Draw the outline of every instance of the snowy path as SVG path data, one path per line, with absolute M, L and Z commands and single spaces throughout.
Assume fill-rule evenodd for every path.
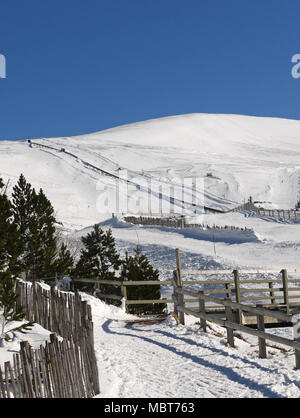
M 294 352 L 284 353 L 275 349 L 269 349 L 268 359 L 262 360 L 258 358 L 257 345 L 253 346 L 246 342 L 236 339 L 237 349 L 227 347 L 224 339 L 210 333 L 204 334 L 189 316 L 189 326 L 177 326 L 172 317 L 160 324 L 138 326 L 127 323 L 132 316 L 124 314 L 121 309 L 105 305 L 101 301 L 89 300 L 92 304 L 95 335 L 96 352 L 99 362 L 101 398 L 161 398 L 255 398 L 300 397 L 300 371 L 294 371 Z

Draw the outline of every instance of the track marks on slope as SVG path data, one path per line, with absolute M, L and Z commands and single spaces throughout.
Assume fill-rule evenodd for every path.
M 212 337 L 199 332 L 185 335 L 185 330 L 180 327 L 161 326 L 132 328 L 129 324 L 124 327 L 124 322 L 119 322 L 108 319 L 103 323 L 102 328 L 106 335 L 105 340 L 110 336 L 110 340 L 114 347 L 115 352 L 110 354 L 115 357 L 114 370 L 118 370 L 119 377 L 126 380 L 124 387 L 125 392 L 121 394 L 122 397 L 135 396 L 162 397 L 166 396 L 177 397 L 231 397 L 232 393 L 240 393 L 242 397 L 265 397 L 272 398 L 281 396 L 278 392 L 274 391 L 267 385 L 260 383 L 260 374 L 271 372 L 269 368 L 261 366 L 257 363 L 240 357 L 231 349 L 226 347 L 222 348 L 218 339 L 214 340 L 214 345 L 210 344 Z M 107 345 L 107 350 L 111 352 L 112 347 Z

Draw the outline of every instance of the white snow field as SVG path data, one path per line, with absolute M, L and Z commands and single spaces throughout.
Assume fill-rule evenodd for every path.
M 73 245 L 97 223 L 104 229 L 111 228 L 119 250 L 131 253 L 138 244 L 165 281 L 169 279 L 175 267 L 175 248 L 180 248 L 183 269 L 261 269 L 288 270 L 290 274 L 300 269 L 300 222 L 228 212 L 220 214 L 206 213 L 197 209 L 197 221 L 209 225 L 246 227 L 252 231 L 242 234 L 234 230 L 216 237 L 214 246 L 210 232 L 193 229 L 177 229 L 126 224 L 120 216 L 111 217 L 113 212 L 147 213 L 151 195 L 151 212 L 159 213 L 159 192 L 163 197 L 163 212 L 192 215 L 194 198 L 208 207 L 226 211 L 247 201 L 250 196 L 267 208 L 293 209 L 300 198 L 300 121 L 232 115 L 190 114 L 140 122 L 96 133 L 74 137 L 33 139 L 31 145 L 26 141 L 0 141 L 0 175 L 5 181 L 10 180 L 9 193 L 22 172 L 35 189 L 43 188 L 55 208 L 58 221 L 62 222 L 65 239 Z M 128 324 L 133 317 L 92 297 L 85 295 L 92 307 L 102 397 L 194 397 L 198 398 L 211 397 L 300 397 L 300 371 L 294 370 L 295 362 L 293 350 L 285 352 L 273 347 L 268 348 L 268 359 L 258 359 L 258 345 L 256 340 L 245 335 L 246 341 L 236 339 L 237 350 L 227 347 L 224 339 L 211 329 L 206 334 L 201 331 L 195 318 L 187 316 L 185 326 L 177 325 L 171 315 L 165 322 L 149 326 Z M 291 329 L 272 330 L 293 338 Z M 171 206 L 166 198 L 172 187 L 175 198 Z M 117 181 L 114 176 L 129 179 L 131 183 Z M 212 324 L 214 330 L 225 335 L 225 331 Z M 163 296 L 169 296 L 171 289 L 163 288 Z M 183 181 L 185 205 L 181 204 Z M 149 194 L 150 181 L 153 188 Z M 0 351 L 1 362 L 4 354 Z
M 258 359 L 258 340 L 247 335 L 243 340 L 235 338 L 236 348 L 229 348 L 226 344 L 226 331 L 213 324 L 206 334 L 202 332 L 196 319 L 186 315 L 186 326 L 178 325 L 171 316 L 162 323 L 148 326 L 132 323 L 136 318 L 123 312 L 121 308 L 109 306 L 94 298 L 86 296 L 92 308 L 95 331 L 95 342 L 100 374 L 100 398 L 247 398 L 295 398 L 300 396 L 300 386 L 299 371 L 294 370 L 295 360 L 293 350 L 281 351 L 275 345 L 268 348 L 268 359 Z M 290 329 L 281 329 L 281 333 L 291 339 Z

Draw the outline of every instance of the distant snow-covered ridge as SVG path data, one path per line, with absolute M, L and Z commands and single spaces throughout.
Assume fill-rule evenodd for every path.
M 151 178 L 166 188 L 188 178 L 199 178 L 203 180 L 203 190 L 197 190 L 198 197 L 203 199 L 205 205 L 222 210 L 227 210 L 242 203 L 252 196 L 254 200 L 271 202 L 274 208 L 289 209 L 295 206 L 298 196 L 298 180 L 300 172 L 300 121 L 272 118 L 265 118 L 237 115 L 189 114 L 151 120 L 127 125 L 91 134 L 72 137 L 34 139 L 35 143 L 52 147 L 57 149 L 30 146 L 27 141 L 0 141 L 0 176 L 14 183 L 22 172 L 35 188 L 43 188 L 55 208 L 58 220 L 71 229 L 79 229 L 110 218 L 116 207 L 115 202 L 118 185 L 114 178 L 107 177 L 104 172 L 119 176 L 120 170 L 127 170 L 130 177 L 138 184 L 143 184 Z M 134 190 L 130 188 L 122 190 L 122 197 L 129 205 L 136 205 L 137 201 L 145 204 L 148 197 L 146 189 Z M 172 209 L 175 213 L 181 209 L 177 203 Z

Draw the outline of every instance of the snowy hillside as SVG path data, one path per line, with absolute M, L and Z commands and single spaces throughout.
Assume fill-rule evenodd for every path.
M 123 189 L 119 193 L 130 196 L 129 205 L 134 209 L 138 198 L 145 209 L 147 199 L 147 180 L 151 180 L 164 188 L 165 193 L 170 193 L 170 181 L 178 187 L 174 194 L 180 198 L 182 180 L 193 177 L 197 179 L 197 199 L 204 199 L 204 204 L 210 207 L 222 210 L 230 209 L 252 196 L 254 200 L 271 202 L 271 207 L 292 209 L 297 201 L 298 178 L 300 171 L 300 122 L 291 120 L 251 117 L 232 115 L 190 114 L 145 121 L 91 134 L 74 137 L 41 139 L 33 140 L 35 144 L 47 145 L 55 149 L 28 145 L 27 141 L 0 141 L 0 174 L 6 179 L 16 180 L 21 172 L 37 188 L 42 187 L 50 198 L 57 212 L 57 216 L 66 227 L 79 229 L 110 217 L 115 208 L 114 203 L 117 187 L 115 178 L 103 174 L 94 167 L 116 176 L 125 174 L 136 184 L 141 185 L 140 191 Z M 191 201 L 191 194 L 186 186 L 187 202 Z M 181 207 L 174 204 L 174 212 L 181 211 Z M 108 197 L 107 203 L 103 204 L 103 197 Z M 151 196 L 158 201 L 158 193 Z
M 212 225 L 231 225 L 254 230 L 253 234 L 237 240 L 234 233 L 221 242 L 216 242 L 216 254 L 212 242 L 212 237 L 189 232 L 124 225 L 120 222 L 111 221 L 112 212 L 116 212 L 116 196 L 120 196 L 119 211 L 131 213 L 148 211 L 149 192 L 148 187 L 151 179 L 151 211 L 155 213 L 166 210 L 179 214 L 192 209 L 193 198 L 211 208 L 225 211 L 238 205 L 252 196 L 254 200 L 268 202 L 268 207 L 293 209 L 299 197 L 298 182 L 300 171 L 300 121 L 231 115 L 199 114 L 190 114 L 146 121 L 119 127 L 97 133 L 65 138 L 34 139 L 30 145 L 27 141 L 0 141 L 0 176 L 11 181 L 10 192 L 21 172 L 35 188 L 43 188 L 55 208 L 57 217 L 73 240 L 75 229 L 77 240 L 95 223 L 101 223 L 104 229 L 111 227 L 121 251 L 133 249 L 136 244 L 142 245 L 157 268 L 168 273 L 174 269 L 174 248 L 180 248 L 189 260 L 186 267 L 205 268 L 214 267 L 286 268 L 299 269 L 298 256 L 300 246 L 299 223 L 289 223 L 267 218 L 246 217 L 238 213 L 206 214 L 201 222 Z M 170 209 L 170 196 L 172 186 L 175 199 Z M 159 193 L 161 191 L 163 207 L 159 208 Z M 181 204 L 183 183 L 185 203 Z M 119 176 L 130 182 L 118 181 Z
M 227 212 L 252 197 L 254 201 L 267 202 L 269 208 L 292 209 L 299 198 L 300 152 L 300 121 L 230 115 L 192 114 L 142 122 L 87 135 L 65 138 L 45 138 L 28 141 L 0 141 L 0 177 L 10 181 L 9 193 L 22 172 L 35 189 L 43 188 L 55 208 L 58 221 L 63 222 L 66 242 L 78 250 L 82 236 L 87 234 L 96 222 L 104 229 L 111 228 L 121 255 L 127 250 L 131 255 L 137 244 L 160 274 L 160 279 L 169 280 L 176 265 L 174 248 L 180 248 L 182 269 L 209 270 L 254 268 L 259 269 L 288 269 L 289 276 L 299 277 L 300 221 L 277 219 L 265 216 Z M 257 356 L 258 342 L 253 338 L 236 339 L 236 349 L 230 348 L 225 344 L 225 329 L 212 325 L 207 334 L 201 332 L 197 318 L 186 316 L 186 326 L 177 325 L 171 314 L 164 322 L 150 326 L 132 323 L 136 318 L 89 295 L 83 295 L 92 307 L 95 334 L 95 345 L 99 368 L 101 398 L 152 397 L 213 397 L 299 397 L 299 371 L 294 371 L 294 354 L 292 350 L 283 351 L 275 346 L 268 347 L 268 358 L 263 360 Z M 145 226 L 125 223 L 122 217 L 112 216 L 112 212 L 116 212 L 116 194 L 125 205 L 126 213 L 147 212 L 151 194 L 151 211 L 168 210 L 176 214 L 191 213 L 196 209 L 190 204 L 200 202 L 206 206 L 226 213 L 204 213 L 197 206 L 197 216 L 189 219 L 211 226 L 224 227 L 230 225 L 239 229 L 226 229 L 225 233 L 212 235 L 211 229 L 178 229 L 159 226 Z M 27 337 L 35 345 L 48 339 L 48 331 L 35 328 Z M 163 286 L 162 297 L 170 298 L 172 290 L 170 286 Z M 292 338 L 292 328 L 273 331 Z M 8 350 L 1 350 L 0 359 L 5 361 L 12 353 Z M 184 182 L 184 201 L 182 205 L 182 186 Z M 160 193 L 165 206 L 160 208 Z M 170 196 L 172 192 L 174 198 L 170 209 Z M 149 192 L 149 181 L 155 187 Z M 169 314 L 174 307 L 169 303 Z

